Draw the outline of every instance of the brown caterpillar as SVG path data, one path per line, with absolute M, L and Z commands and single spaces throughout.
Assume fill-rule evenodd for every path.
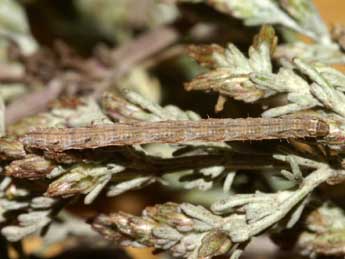
M 54 151 L 61 151 L 73 149 L 84 149 L 111 146 L 116 146 L 153 143 L 171 143 L 204 142 L 241 141 L 254 140 L 279 139 L 314 137 L 321 137 L 326 136 L 329 132 L 329 127 L 327 123 L 317 119 L 309 118 L 257 118 L 235 119 L 207 119 L 195 121 L 182 120 L 178 121 L 142 122 L 117 123 L 110 125 L 105 125 L 92 127 L 76 128 L 39 128 L 33 130 L 23 137 L 22 141 L 26 147 L 42 149 Z

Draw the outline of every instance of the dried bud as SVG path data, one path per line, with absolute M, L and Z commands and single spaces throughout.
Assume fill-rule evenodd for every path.
M 18 136 L 22 136 L 27 133 L 34 127 L 38 127 L 43 126 L 41 127 L 46 127 L 51 124 L 49 124 L 49 118 L 50 117 L 45 114 L 38 114 L 38 115 L 31 117 L 27 117 L 15 123 L 10 125 L 7 127 L 7 131 L 8 135 Z
M 343 183 L 345 180 L 345 174 L 344 170 L 334 170 L 334 171 L 331 177 L 326 181 L 328 183 L 326 184 L 333 185 L 337 185 Z M 343 160 L 341 164 L 342 166 L 343 167 L 344 167 L 344 163 Z
M 102 177 L 108 173 L 108 168 L 105 166 L 97 166 L 93 165 L 81 164 L 72 169 L 56 180 L 50 184 L 46 193 L 50 197 L 59 197 L 57 196 L 67 197 L 72 196 L 76 194 L 87 194 L 92 190 L 99 184 Z
M 271 26 L 265 25 L 264 27 L 263 25 L 258 35 L 255 36 L 253 43 L 253 47 L 257 49 L 264 43 L 268 44 L 270 51 L 271 55 L 273 54 L 277 45 L 278 38 L 277 37 L 275 34 L 275 31 L 273 27 Z
M 108 239 L 119 242 L 119 241 L 123 241 L 129 238 L 135 240 L 136 240 L 145 245 L 151 246 L 154 245 L 154 239 L 152 235 L 153 228 L 157 226 L 155 222 L 149 219 L 145 219 L 140 217 L 133 216 L 126 213 L 120 212 L 111 214 L 109 216 L 101 215 L 96 218 L 92 224 L 93 228 L 98 231 Z
M 67 109 L 76 110 L 79 106 L 86 105 L 86 104 L 85 100 L 81 98 L 71 97 L 66 96 L 66 97 L 55 100 L 50 105 L 52 109 Z
M 331 33 L 332 37 L 339 45 L 344 51 L 345 47 L 345 27 L 342 25 L 337 25 L 333 27 Z
M 106 114 L 112 118 L 119 121 L 130 120 L 137 120 L 141 117 L 137 115 L 144 113 L 141 109 L 134 105 L 129 103 L 125 100 L 113 94 L 108 93 L 103 96 L 102 101 L 102 106 Z
M 213 44 L 209 45 L 199 45 L 201 46 L 192 45 L 188 46 L 187 50 L 189 55 L 194 59 L 201 65 L 208 68 L 215 68 L 217 64 L 216 65 L 215 56 L 213 55 L 217 54 L 224 55 L 225 49 L 222 47 L 216 44 Z
M 225 68 L 218 68 L 214 70 L 201 75 L 197 77 L 192 81 L 185 84 L 185 88 L 187 91 L 194 90 L 198 90 L 211 91 L 218 92 L 223 95 L 232 97 L 237 100 L 241 100 L 250 103 L 254 102 L 266 96 L 265 91 L 258 88 L 249 80 L 249 76 L 245 75 L 232 75 L 231 69 Z
M 304 233 L 300 236 L 299 247 L 303 252 L 303 254 L 309 254 L 315 258 L 315 255 L 332 256 L 344 256 L 345 252 L 345 231 L 344 229 L 340 231 L 329 232 L 318 235 L 311 234 L 307 232 Z
M 51 183 L 48 188 L 46 194 L 50 197 L 59 197 L 57 196 L 67 197 L 72 196 L 76 194 L 81 194 L 91 189 L 95 184 L 93 181 L 95 179 L 89 179 L 82 177 L 80 177 L 74 174 L 68 174 L 63 176 L 57 180 Z
M 17 160 L 13 161 L 10 165 L 6 166 L 5 171 L 6 175 L 15 177 L 20 178 L 24 178 L 32 180 L 43 178 L 48 174 L 51 172 L 54 167 L 54 165 L 51 161 L 47 160 L 43 157 L 31 154 L 24 158 L 25 159 Z
M 153 244 L 153 240 L 152 233 L 153 229 L 156 225 L 157 224 L 153 221 L 149 219 L 133 216 L 129 214 L 120 212 L 111 215 L 112 220 L 113 220 L 117 227 L 121 232 L 126 234 L 138 240 L 144 244 L 151 245 Z
M 170 202 L 164 204 L 146 208 L 144 212 L 143 213 L 144 215 L 149 217 L 162 224 L 166 224 L 182 232 L 191 231 L 193 228 L 193 224 L 194 224 L 193 220 L 189 218 L 184 214 L 182 212 L 178 204 Z
M 101 214 L 102 215 L 97 216 L 97 217 L 92 223 L 92 227 L 98 232 L 105 238 L 113 241 L 118 242 L 122 239 L 123 235 L 118 232 L 117 230 L 112 227 L 113 223 L 112 218 L 109 216 Z
M 219 231 L 215 230 L 217 231 L 211 231 L 206 234 L 201 241 L 201 246 L 199 247 L 198 254 L 198 258 L 212 258 L 215 256 L 222 255 L 228 252 L 232 246 L 232 243 L 228 236 L 223 232 Z
M 4 137 L 2 138 L 0 138 L 0 159 L 3 160 L 10 160 L 21 159 L 25 157 L 26 153 L 24 149 L 23 145 L 20 141 Z

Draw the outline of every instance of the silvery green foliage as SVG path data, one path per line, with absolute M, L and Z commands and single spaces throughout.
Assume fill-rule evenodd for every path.
M 6 198 L 5 196 L 5 192 L 7 188 L 11 185 L 11 178 L 7 177 L 6 177 L 4 178 L 3 178 L 0 184 L 1 195 L 0 210 L 0 222 L 4 222 L 6 220 L 5 215 L 6 212 L 23 208 L 25 208 L 28 206 L 28 202 L 24 202 L 12 201 Z M 27 192 L 23 190 L 24 191 L 18 192 L 18 196 L 20 197 L 21 196 L 26 195 Z
M 208 210 L 200 206 L 195 206 L 187 203 L 179 205 L 174 203 L 169 202 L 164 204 L 146 208 L 143 212 L 141 217 L 134 216 L 126 213 L 114 213 L 108 216 L 104 215 L 98 216 L 93 224 L 94 229 L 106 236 L 107 238 L 115 241 L 124 246 L 132 246 L 136 247 L 151 246 L 160 249 L 169 250 L 173 256 L 187 258 L 210 258 L 214 256 L 224 254 L 232 247 L 232 243 L 229 239 L 218 227 L 222 222 L 222 218 L 213 214 Z
M 62 213 L 60 220 L 64 220 L 59 223 L 54 223 L 55 215 L 58 211 L 56 209 L 60 206 L 57 199 L 41 196 L 35 196 L 30 193 L 30 190 L 20 189 L 13 184 L 11 178 L 5 177 L 0 184 L 0 222 L 2 225 L 1 233 L 9 242 L 17 242 L 29 235 L 35 234 L 42 230 L 45 227 L 52 224 L 52 228 L 48 233 L 46 242 L 51 243 L 64 239 L 69 234 L 80 236 L 85 235 L 91 236 L 90 228 L 86 223 L 82 222 L 78 219 L 64 213 Z M 8 213 L 12 213 L 12 218 L 15 214 L 18 221 L 17 225 L 10 225 L 6 224 Z
M 328 44 L 327 45 L 323 44 L 305 44 L 307 43 L 297 41 L 297 42 L 286 44 L 280 44 L 277 48 L 274 54 L 274 59 L 278 59 L 276 60 L 283 62 L 285 61 L 281 59 L 286 59 L 289 61 L 296 57 L 300 57 L 309 62 L 321 62 L 324 64 L 340 64 L 345 63 L 345 57 L 343 53 L 340 49 L 338 44 L 334 43 Z
M 283 37 L 291 43 L 279 46 L 276 58 L 287 58 L 291 60 L 295 56 L 307 60 L 321 62 L 329 64 L 344 63 L 345 59 L 339 43 L 332 41 L 330 34 L 326 25 L 320 16 L 312 0 L 294 0 L 290 1 L 284 0 L 264 0 L 260 1 L 252 0 L 220 0 L 210 1 L 202 0 L 198 1 L 186 0 L 179 0 L 182 2 L 205 2 L 220 11 L 228 14 L 244 21 L 247 26 L 255 26 L 269 24 L 278 25 Z M 295 35 L 297 33 L 307 36 L 313 40 L 313 44 L 307 44 L 300 41 Z
M 29 55 L 35 52 L 38 47 L 36 40 L 32 37 L 25 12 L 24 11 L 20 4 L 15 1 L 9 0 L 1 0 L 0 3 L 0 63 L 1 69 L 5 75 L 8 74 L 14 77 L 22 77 L 24 74 L 24 68 L 22 64 L 9 61 L 8 49 L 11 41 L 17 44 L 24 55 Z M 0 95 L 3 100 L 7 102 L 27 92 L 28 91 L 26 83 L 21 82 L 0 82 Z
M 317 9 L 313 3 L 313 0 L 275 0 L 283 10 L 299 24 L 304 30 L 299 32 L 301 33 L 314 39 L 314 40 L 322 45 L 327 45 L 331 44 L 329 32 L 327 26 L 320 16 Z
M 62 211 L 58 216 L 58 221 L 53 221 L 49 228 L 49 229 L 44 237 L 44 245 L 48 245 L 64 241 L 70 236 L 80 237 L 81 238 L 85 237 L 92 238 L 98 238 L 97 234 L 92 229 L 89 224 L 88 224 L 81 218 L 77 217 L 66 211 Z
M 182 2 L 205 2 L 219 10 L 242 20 L 243 20 L 246 25 L 250 26 L 254 26 L 266 24 L 273 24 L 282 26 L 308 36 L 318 42 L 325 44 L 330 44 L 331 42 L 327 26 L 324 24 L 311 0 L 295 0 L 291 1 L 279 0 L 262 0 L 258 1 L 254 0 L 219 0 L 209 1 L 205 0 L 195 1 L 182 0 Z
M 345 228 L 345 215 L 343 209 L 330 201 L 325 201 L 322 205 L 311 208 L 307 215 L 302 219 L 299 225 L 300 232 L 294 236 L 293 242 L 295 242 L 297 248 L 301 253 L 302 255 L 314 258 L 325 256 L 336 257 L 340 257 L 343 255 L 343 251 Z M 296 229 L 286 231 L 285 234 L 296 232 Z
M 175 106 L 169 105 L 162 107 L 158 104 L 154 102 L 132 90 L 124 88 L 121 93 L 124 98 L 131 104 L 136 106 L 143 112 L 140 118 L 137 119 L 144 120 L 154 121 L 167 120 L 181 120 L 183 119 L 194 120 L 201 119 L 199 115 L 192 111 L 188 111 L 184 112 L 179 108 Z
M 272 73 L 272 65 L 270 55 L 271 51 L 274 49 L 276 40 L 273 29 L 269 27 L 264 27 L 258 36 L 259 40 L 249 48 L 248 57 L 247 57 L 233 44 L 228 44 L 227 48 L 223 49 L 220 47 L 210 46 L 209 54 L 210 66 L 211 70 L 199 76 L 191 82 L 186 85 L 187 90 L 211 90 L 230 97 L 247 102 L 254 102 L 262 98 L 268 97 L 274 94 L 274 91 L 267 89 L 259 89 L 250 79 L 250 75 L 257 73 Z M 203 54 L 199 54 L 198 46 L 197 48 L 191 50 L 193 56 L 198 62 L 198 58 L 202 59 Z
M 284 92 L 287 96 L 288 104 L 268 109 L 262 115 L 266 117 L 275 117 L 293 113 L 313 108 L 321 107 L 331 111 L 343 117 L 345 116 L 344 96 L 342 85 L 343 74 L 335 69 L 327 66 L 308 62 L 298 58 L 293 59 L 292 62 L 283 62 L 278 72 L 273 72 L 270 54 L 273 49 L 272 45 L 268 44 L 274 36 L 274 33 L 266 33 L 271 29 L 267 28 L 263 28 L 258 37 L 260 40 L 254 43 L 250 48 L 247 57 L 236 47 L 232 44 L 222 51 L 214 50 L 211 45 L 210 56 L 213 65 L 212 70 L 203 74 L 186 85 L 187 89 L 192 90 L 213 90 L 223 95 L 247 102 L 253 102 Z M 197 60 L 202 58 L 197 56 Z
M 242 1 L 238 0 L 218 0 L 211 3 L 219 8 L 221 7 L 230 11 L 231 10 L 234 16 L 238 18 L 243 19 L 246 25 L 258 25 L 267 23 L 272 24 L 279 24 L 293 29 L 297 31 L 303 31 L 303 29 L 299 26 L 297 22 L 292 19 L 281 9 L 276 1 L 268 0 L 259 1 L 247 0 Z
M 308 63 L 296 58 L 292 63 L 299 73 L 304 74 L 303 78 L 291 68 L 282 67 L 277 74 L 252 74 L 251 79 L 261 88 L 266 88 L 275 90 L 278 93 L 287 93 L 289 104 L 283 106 L 270 109 L 263 113 L 263 116 L 272 117 L 280 116 L 286 114 L 317 107 L 323 107 L 332 111 L 341 116 L 345 116 L 345 108 L 343 104 L 345 97 L 343 91 L 334 85 L 335 81 L 329 78 L 324 77 L 315 67 L 316 65 Z M 339 72 L 329 67 L 330 74 L 338 74 Z M 308 77 L 314 82 L 308 83 L 307 79 Z
M 51 211 L 56 201 L 54 199 L 46 197 L 32 197 L 29 190 L 17 188 L 9 177 L 4 177 L 0 185 L 0 222 L 5 225 L 1 230 L 1 234 L 6 237 L 10 241 L 15 242 L 20 240 L 29 235 L 37 232 L 52 221 Z M 6 221 L 7 219 L 5 215 L 7 212 L 17 213 L 18 226 L 6 226 Z
M 0 0 L 0 34 L 2 38 L 7 38 L 16 42 L 20 47 L 24 54 L 30 54 L 34 52 L 37 48 L 37 44 L 30 34 L 30 30 L 28 25 L 26 16 L 20 5 L 16 1 L 8 0 Z
M 26 213 L 20 214 L 17 218 L 20 225 L 12 226 L 6 226 L 1 230 L 1 234 L 5 236 L 7 240 L 12 242 L 16 242 L 21 240 L 27 236 L 33 234 L 37 232 L 50 223 L 52 219 L 49 215 L 51 211 L 47 210 L 48 211 L 37 211 Z
M 231 258 L 237 258 L 241 255 L 243 248 L 253 237 L 274 226 L 278 223 L 284 224 L 286 228 L 292 228 L 299 219 L 310 194 L 318 185 L 326 181 L 333 173 L 331 168 L 326 164 L 319 164 L 309 161 L 309 165 L 314 167 L 315 171 L 305 178 L 301 177 L 300 187 L 295 190 L 272 193 L 236 194 L 216 202 L 212 205 L 210 211 L 202 207 L 186 203 L 178 204 L 167 203 L 146 209 L 141 217 L 119 212 L 107 216 L 101 215 L 93 222 L 93 227 L 107 238 L 115 241 L 124 246 L 149 246 L 170 251 L 174 256 L 192 259 L 203 258 L 211 258 L 218 255 L 231 254 Z M 305 165 L 306 161 L 300 158 L 292 159 L 292 167 L 297 168 L 300 162 Z M 287 156 L 283 156 L 279 159 L 291 159 Z

